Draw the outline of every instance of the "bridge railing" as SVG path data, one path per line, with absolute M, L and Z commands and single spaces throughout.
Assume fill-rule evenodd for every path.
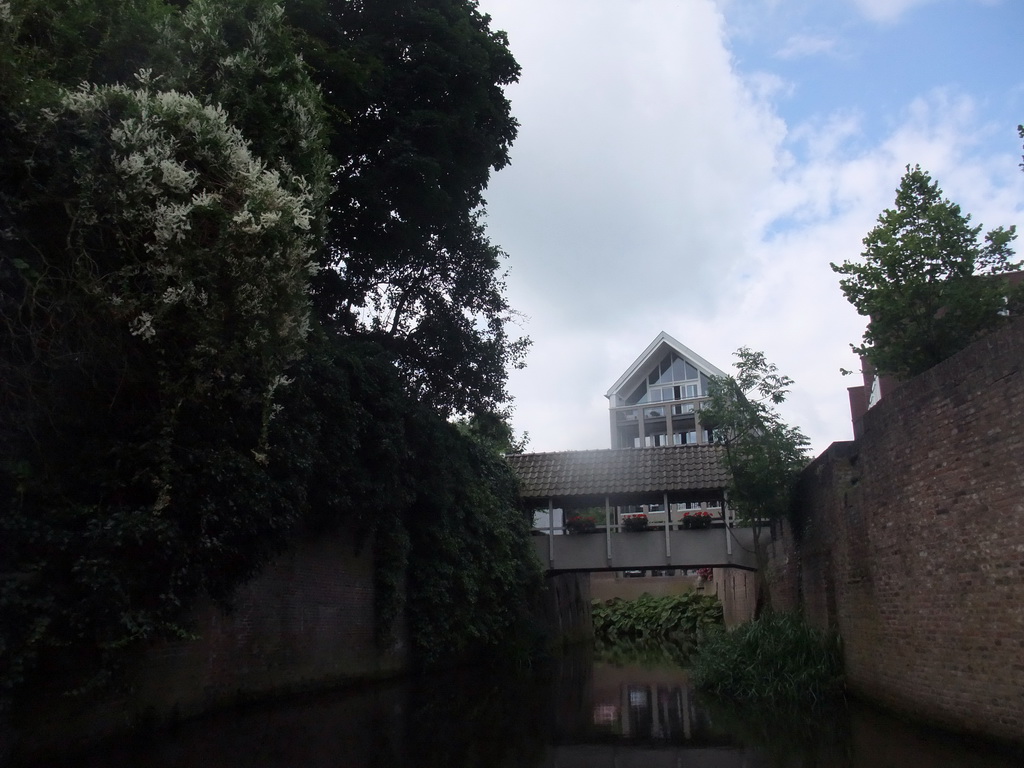
M 664 522 L 650 525 L 644 530 L 626 530 L 623 524 L 595 525 L 585 533 L 573 530 L 567 525 L 535 527 L 533 541 L 536 553 L 542 564 L 552 571 L 575 570 L 609 570 L 663 568 L 736 567 L 751 569 L 757 568 L 753 550 L 753 529 L 727 526 L 721 521 L 714 525 L 704 529 L 683 529 L 681 523 L 673 522 L 666 531 Z

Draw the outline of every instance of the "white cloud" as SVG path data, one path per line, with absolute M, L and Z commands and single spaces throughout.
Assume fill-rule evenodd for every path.
M 524 70 L 522 85 L 509 91 L 523 131 L 513 151 L 513 166 L 494 177 L 490 192 L 490 236 L 510 253 L 510 300 L 531 319 L 526 331 L 535 339 L 527 370 L 512 373 L 509 384 L 517 400 L 515 426 L 531 433 L 533 451 L 608 447 L 607 389 L 662 329 L 723 369 L 731 370 L 733 351 L 744 344 L 760 350 L 797 382 L 784 414 L 811 437 L 816 451 L 851 435 L 846 388 L 858 382 L 840 376 L 839 369 L 858 366 L 847 345 L 860 340 L 864 324 L 842 296 L 829 263 L 859 258 L 862 239 L 892 200 L 905 164 L 919 163 L 936 177 L 946 194 L 988 227 L 1023 222 L 1024 181 L 1012 143 L 1004 154 L 992 153 L 985 139 L 991 130 L 969 97 L 940 89 L 910 100 L 882 140 L 868 146 L 860 113 L 848 110 L 787 128 L 774 105 L 787 85 L 770 75 L 745 76 L 736 71 L 725 44 L 722 20 L 712 0 L 638 0 L 629 4 L 592 1 L 486 0 L 483 7 L 508 34 Z
M 790 37 L 776 55 L 779 59 L 794 59 L 832 53 L 836 50 L 836 43 L 835 39 L 828 37 L 805 35 L 795 35 Z
M 852 0 L 854 6 L 869 20 L 880 23 L 890 23 L 898 21 L 904 14 L 913 9 L 938 2 L 940 0 Z M 977 4 L 988 6 L 1000 5 L 1004 0 L 971 0 Z
M 501 218 L 492 215 L 492 236 L 511 252 L 530 255 L 513 270 L 513 281 L 552 307 L 565 303 L 566 290 L 588 297 L 594 309 L 635 305 L 642 308 L 654 299 L 652 285 L 683 279 L 713 302 L 709 290 L 722 263 L 740 259 L 749 223 L 743 209 L 751 207 L 776 161 L 774 150 L 784 134 L 781 123 L 765 108 L 760 95 L 736 77 L 722 39 L 722 19 L 709 0 L 681 3 L 653 0 L 625 4 L 576 0 L 547 4 L 521 1 L 514 4 L 487 3 L 496 25 L 508 29 L 513 49 L 523 66 L 522 86 L 509 90 L 515 113 L 523 125 L 509 169 L 494 179 L 489 195 L 492 211 L 502 210 Z M 614 324 L 606 311 L 576 318 L 580 324 Z M 627 278 L 620 274 L 624 262 L 636 268 Z M 771 87 L 764 78 L 757 83 L 759 90 Z M 731 219 L 724 222 L 720 211 L 731 210 Z
M 889 23 L 897 21 L 900 17 L 910 9 L 928 4 L 936 0 L 853 0 L 853 4 L 870 20 L 883 23 Z

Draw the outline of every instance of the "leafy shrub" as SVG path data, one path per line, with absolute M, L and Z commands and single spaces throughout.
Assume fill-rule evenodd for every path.
M 709 528 L 712 522 L 712 515 L 709 511 L 701 509 L 702 510 L 690 511 L 684 513 L 682 522 L 684 529 L 704 529 Z
M 689 592 L 685 594 L 656 597 L 646 594 L 634 600 L 613 599 L 606 601 L 594 601 L 592 614 L 595 636 L 599 640 L 614 642 L 625 640 L 682 639 L 696 639 L 711 627 L 722 624 L 723 616 L 721 603 L 715 597 Z
M 821 703 L 838 698 L 843 692 L 843 673 L 838 635 L 817 630 L 809 626 L 796 614 L 774 613 L 743 625 L 730 632 L 719 632 L 709 635 L 694 660 L 691 679 L 696 687 L 713 695 L 727 697 L 735 701 L 774 706 L 801 703 Z
M 644 531 L 648 529 L 648 518 L 646 514 L 638 513 L 624 516 L 622 521 L 623 527 L 626 531 Z
M 594 519 L 587 517 L 575 516 L 570 518 L 566 521 L 565 528 L 567 534 L 575 534 L 596 533 L 596 523 Z

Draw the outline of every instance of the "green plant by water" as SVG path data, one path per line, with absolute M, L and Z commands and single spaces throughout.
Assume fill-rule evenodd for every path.
M 710 632 L 700 646 L 693 662 L 691 679 L 697 688 L 714 696 L 726 697 L 732 701 L 776 707 L 796 705 L 821 705 L 841 698 L 845 687 L 838 634 L 813 629 L 796 613 L 772 613 L 728 631 Z
M 594 601 L 592 613 L 595 637 L 610 642 L 625 640 L 660 640 L 693 639 L 703 634 L 709 627 L 722 625 L 722 607 L 717 598 L 692 592 L 682 594 L 656 597 L 646 593 L 633 600 L 613 599 L 606 601 Z

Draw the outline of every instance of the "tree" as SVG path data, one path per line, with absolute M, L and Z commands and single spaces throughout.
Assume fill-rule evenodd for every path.
M 483 190 L 491 169 L 503 166 L 516 127 L 500 88 L 519 72 L 504 40 L 466 0 L 289 3 L 288 14 L 273 0 L 51 0 L 0 4 L 0 277 L 0 650 L 0 720 L 10 690 L 23 684 L 36 659 L 90 674 L 138 640 L 180 635 L 197 595 L 224 599 L 296 534 L 346 526 L 361 541 L 376 536 L 382 641 L 399 614 L 405 565 L 432 559 L 432 537 L 475 563 L 436 562 L 409 593 L 424 638 L 443 622 L 418 595 L 459 583 L 467 595 L 452 649 L 493 642 L 517 620 L 534 571 L 526 523 L 516 508 L 514 482 L 498 451 L 513 446 L 502 414 L 507 370 L 526 346 L 504 331 L 511 314 L 497 269 L 501 255 L 482 229 Z M 475 415 L 463 429 L 446 419 L 456 411 Z
M 786 424 L 774 407 L 785 401 L 792 379 L 778 373 L 776 365 L 768 362 L 763 353 L 743 347 L 734 354 L 739 358 L 736 376 L 712 377 L 709 386 L 710 401 L 702 410 L 702 418 L 713 430 L 715 442 L 723 447 L 731 479 L 728 488 L 728 503 L 743 524 L 752 526 L 761 597 L 770 608 L 770 595 L 766 579 L 768 560 L 762 535 L 764 528 L 781 520 L 789 513 L 796 480 L 807 462 L 806 449 L 809 440 L 797 429 Z
M 505 167 L 518 128 L 502 88 L 518 79 L 519 69 L 503 32 L 490 30 L 490 18 L 478 11 L 474 0 L 392 0 L 370 3 L 329 0 L 305 0 L 288 5 L 289 20 L 305 33 L 302 50 L 324 95 L 332 123 L 329 148 L 338 164 L 332 176 L 330 231 L 315 289 L 320 317 L 337 332 L 369 337 L 389 351 L 404 377 L 410 395 L 442 412 L 462 414 L 499 407 L 505 400 L 508 367 L 520 365 L 529 341 L 508 334 L 514 313 L 507 302 L 501 264 L 505 254 L 488 239 L 484 226 L 485 204 L 483 193 L 492 171 Z
M 970 215 L 963 215 L 959 206 L 943 198 L 937 183 L 920 167 L 908 167 L 896 195 L 895 208 L 883 211 L 875 228 L 864 238 L 863 262 L 831 263 L 832 270 L 847 277 L 839 280 L 843 293 L 860 314 L 870 319 L 861 345 L 853 350 L 866 357 L 880 373 L 904 377 L 915 376 L 962 349 L 981 334 L 1003 323 L 1009 307 L 1016 307 L 1015 292 L 1003 275 L 1020 268 L 1020 262 L 1012 262 L 1011 242 L 1016 238 L 1015 227 L 993 229 L 980 241 L 981 226 L 970 226 Z
M 319 94 L 295 54 L 289 31 L 271 0 L 196 1 L 182 11 L 154 2 L 119 15 L 124 3 L 68 3 L 68 15 L 34 2 L 9 9 L 3 23 L 5 78 L 0 113 L 10 148 L 0 163 L 0 208 L 4 254 L 0 266 L 1 379 L 5 382 L 0 407 L 0 693 L 19 682 L 38 654 L 67 652 L 82 671 L 137 640 L 180 632 L 182 614 L 199 593 L 223 597 L 281 547 L 300 513 L 302 496 L 281 465 L 270 431 L 292 368 L 306 350 L 310 311 L 309 284 L 322 239 L 328 167 Z M 137 29 L 151 46 L 139 51 L 132 33 Z M 86 21 L 82 35 L 68 25 Z

